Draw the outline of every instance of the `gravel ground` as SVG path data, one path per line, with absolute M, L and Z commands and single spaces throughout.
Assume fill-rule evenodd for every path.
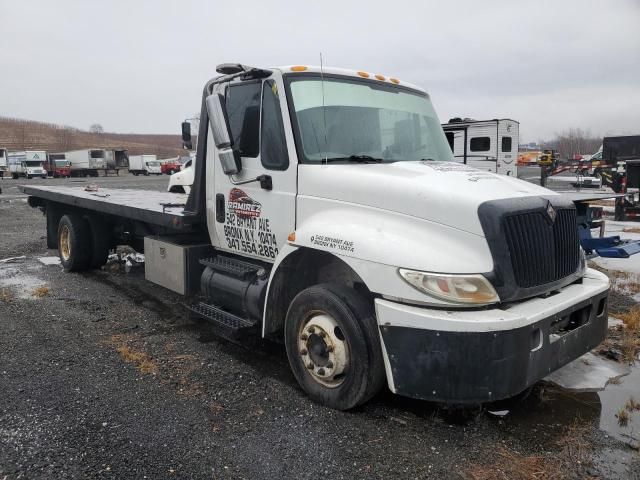
M 527 400 L 491 407 L 510 410 L 504 417 L 483 410 L 461 415 L 441 410 L 431 403 L 408 400 L 383 392 L 366 405 L 350 412 L 338 412 L 314 404 L 300 391 L 289 369 L 283 345 L 254 339 L 241 346 L 217 338 L 206 324 L 188 318 L 179 296 L 145 281 L 142 266 L 125 273 L 119 266 L 85 274 L 65 274 L 59 266 L 44 266 L 36 258 L 57 253 L 46 249 L 44 219 L 38 210 L 30 209 L 15 187 L 19 182 L 5 179 L 0 185 L 0 260 L 23 255 L 27 258 L 0 264 L 0 335 L 0 480 L 31 478 L 428 478 L 517 478 L 506 472 L 520 461 L 540 461 L 538 468 L 552 476 L 558 471 L 571 478 L 640 478 L 640 466 L 636 453 L 599 430 L 601 406 L 597 394 L 572 394 L 540 385 Z M 90 182 L 130 188 L 166 189 L 167 178 L 124 177 L 94 179 Z M 49 180 L 31 182 L 55 184 L 69 180 Z

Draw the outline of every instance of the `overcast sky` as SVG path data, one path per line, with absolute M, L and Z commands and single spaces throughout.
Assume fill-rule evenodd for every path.
M 443 123 L 454 115 L 479 119 L 507 117 L 520 121 L 521 143 L 543 139 L 572 127 L 588 129 L 595 134 L 640 134 L 640 0 L 512 1 L 340 1 L 164 1 L 0 0 L 0 115 L 65 124 L 86 129 L 93 123 L 101 123 L 107 131 L 143 133 L 178 133 L 180 121 L 198 111 L 202 85 L 214 75 L 216 63 L 237 62 L 260 66 L 318 63 L 321 51 L 326 65 L 365 70 L 390 75 L 427 88 Z

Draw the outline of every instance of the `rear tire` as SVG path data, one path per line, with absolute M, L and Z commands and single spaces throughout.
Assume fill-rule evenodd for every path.
M 56 207 L 54 203 L 49 203 L 46 208 L 46 229 L 47 249 L 58 249 L 58 230 L 62 212 Z
M 321 284 L 305 289 L 294 298 L 287 313 L 285 327 L 285 344 L 292 371 L 302 389 L 316 402 L 335 409 L 344 410 L 350 409 L 367 401 L 379 391 L 385 380 L 383 360 L 378 328 L 371 302 L 350 288 L 333 284 Z
M 59 223 L 58 232 L 58 247 L 60 259 L 63 266 L 66 271 L 83 271 L 89 268 L 91 260 L 92 244 L 91 232 L 88 221 L 80 214 L 69 213 L 62 216 Z
M 108 259 L 111 244 L 110 231 L 107 223 L 102 218 L 98 218 L 94 216 L 88 215 L 84 217 L 89 224 L 92 242 L 91 260 L 89 266 L 91 269 L 97 269 L 106 264 Z
M 19 175 L 15 173 L 12 174 L 12 179 L 17 180 L 19 177 Z

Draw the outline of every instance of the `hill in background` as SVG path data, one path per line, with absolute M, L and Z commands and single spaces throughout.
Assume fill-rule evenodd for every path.
M 0 148 L 5 148 L 10 151 L 33 150 L 44 150 L 52 153 L 89 148 L 122 148 L 127 149 L 130 155 L 145 154 L 156 154 L 159 159 L 185 155 L 180 135 L 129 134 L 109 133 L 94 133 L 71 127 L 34 121 L 4 117 L 0 117 Z

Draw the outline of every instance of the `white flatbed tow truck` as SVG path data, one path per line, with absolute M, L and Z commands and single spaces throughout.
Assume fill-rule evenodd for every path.
M 397 79 L 362 71 L 298 66 L 264 69 L 224 63 L 204 88 L 193 187 L 188 195 L 100 189 L 91 193 L 75 187 L 23 187 L 31 205 L 46 212 L 48 245 L 58 249 L 65 270 L 80 271 L 102 266 L 111 247 L 125 243 L 146 254 L 145 278 L 190 297 L 193 312 L 210 320 L 226 336 L 253 330 L 283 340 L 294 376 L 307 394 L 317 402 L 338 409 L 349 409 L 370 399 L 384 384 L 399 395 L 452 404 L 476 404 L 511 397 L 598 345 L 606 337 L 608 282 L 606 275 L 587 268 L 579 245 L 574 204 L 559 194 L 516 179 L 477 170 L 455 161 L 426 91 Z M 189 131 L 182 138 L 189 145 Z

